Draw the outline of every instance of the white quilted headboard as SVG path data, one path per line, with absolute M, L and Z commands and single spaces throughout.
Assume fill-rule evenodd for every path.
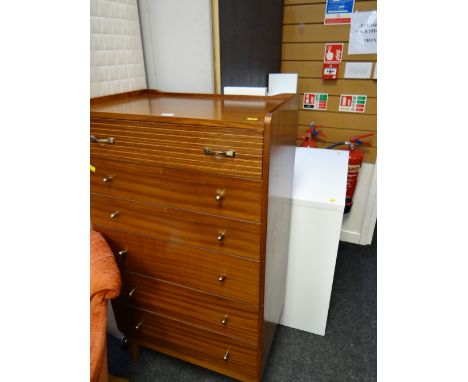
M 100 96 L 147 88 L 142 45 L 137 0 L 91 0 L 91 97 Z

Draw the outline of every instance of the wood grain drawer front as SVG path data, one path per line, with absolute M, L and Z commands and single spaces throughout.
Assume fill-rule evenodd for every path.
M 122 272 L 123 286 L 119 300 L 127 305 L 131 305 L 163 315 L 175 318 L 179 320 L 255 344 L 258 340 L 258 307 L 244 304 L 198 291 L 137 274 L 128 272 Z
M 109 158 L 139 162 L 181 169 L 187 169 L 210 173 L 231 175 L 258 179 L 262 177 L 263 129 L 248 129 L 152 123 L 148 122 L 115 121 L 91 119 L 91 136 L 98 140 L 113 138 L 105 144 L 91 140 L 91 155 Z M 215 151 L 224 151 L 235 150 L 235 157 L 229 157 L 222 155 L 208 155 L 204 152 L 205 147 Z
M 153 166 L 140 165 L 92 158 L 91 163 L 97 170 L 91 174 L 91 192 L 148 202 L 212 214 L 246 220 L 261 222 L 261 181 L 232 178 L 220 176 L 201 174 Z
M 107 229 L 103 227 L 96 227 L 104 236 L 113 250 L 121 270 L 125 270 L 145 275 L 214 294 L 254 305 L 260 305 L 259 296 L 259 263 L 248 259 L 240 258 L 173 244 L 166 242 Z
M 257 372 L 257 350 L 255 346 L 248 343 L 175 320 L 136 308 L 124 306 L 117 303 L 113 303 L 119 328 L 131 339 L 151 348 L 162 351 L 169 350 L 168 354 L 183 356 L 179 358 L 188 360 L 196 364 L 224 372 L 229 376 L 231 371 L 254 376 Z
M 94 194 L 91 194 L 91 221 L 95 225 L 118 229 L 132 233 L 146 235 L 170 242 L 187 245 L 250 258 L 258 260 L 260 249 L 260 224 L 218 217 L 168 208 Z

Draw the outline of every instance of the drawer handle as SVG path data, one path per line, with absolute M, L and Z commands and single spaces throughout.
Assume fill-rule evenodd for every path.
M 223 282 L 225 281 L 226 277 L 225 275 L 221 275 L 218 277 L 218 281 L 222 283 Z
M 228 319 L 228 315 L 226 314 L 222 320 L 221 319 L 220 323 L 225 326 L 226 324 L 227 326 Z
M 217 237 L 217 240 L 221 242 L 222 241 L 223 241 L 225 237 L 225 233 L 224 232 L 220 233 Z
M 118 254 L 119 256 L 123 256 L 127 254 L 127 250 L 125 249 L 123 250 L 118 251 Z
M 211 149 L 207 147 L 204 147 L 203 150 L 204 154 L 208 156 L 221 156 L 228 157 L 232 158 L 235 157 L 235 151 L 231 149 L 231 150 L 220 151 L 216 151 Z
M 92 142 L 106 144 L 114 144 L 115 140 L 113 137 L 105 138 L 97 138 L 96 136 L 92 135 L 90 137 L 90 141 Z
M 224 197 L 224 192 L 218 192 L 215 197 L 215 200 L 218 202 L 222 201 Z
M 135 327 L 135 330 L 139 330 L 142 325 L 143 322 L 141 321 L 139 322 L 138 323 Z
M 135 291 L 135 288 L 133 288 L 128 294 L 129 297 L 132 297 Z
M 113 178 L 113 176 L 106 176 L 102 179 L 103 183 L 110 183 Z
M 116 211 L 112 213 L 111 212 L 110 217 L 112 219 L 114 219 L 119 215 L 120 211 Z
M 229 350 L 226 350 L 223 357 L 224 361 L 227 361 L 229 357 Z

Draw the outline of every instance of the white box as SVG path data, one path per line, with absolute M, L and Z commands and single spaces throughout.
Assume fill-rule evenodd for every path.
M 298 74 L 296 73 L 269 73 L 268 92 L 268 96 L 285 93 L 289 93 L 296 94 L 297 90 Z
M 325 335 L 328 312 L 345 201 L 348 161 L 349 151 L 306 148 L 297 148 L 296 152 L 289 250 L 285 302 L 280 324 L 320 335 Z
M 265 87 L 230 87 L 226 86 L 225 88 L 224 86 L 224 94 L 227 95 L 249 95 L 266 96 L 267 92 L 267 88 Z

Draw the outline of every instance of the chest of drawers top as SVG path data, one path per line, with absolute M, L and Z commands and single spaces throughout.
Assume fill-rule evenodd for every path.
M 91 117 L 111 118 L 168 123 L 178 123 L 211 126 L 220 126 L 256 129 L 263 128 L 266 114 L 273 112 L 292 95 L 282 95 L 266 97 L 252 96 L 228 96 L 201 94 L 165 93 L 149 89 L 91 99 Z

